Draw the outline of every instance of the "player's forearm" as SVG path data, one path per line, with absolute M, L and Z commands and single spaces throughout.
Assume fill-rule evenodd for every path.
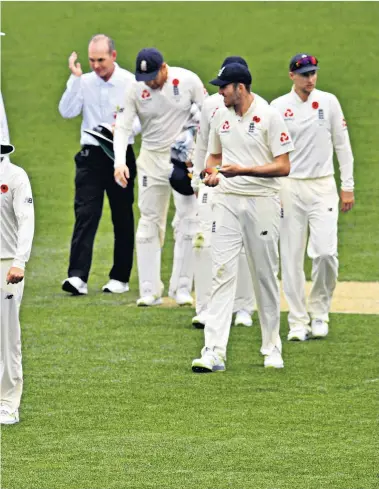
M 32 246 L 33 239 L 34 235 L 34 212 L 30 211 L 28 213 L 18 217 L 18 237 L 16 253 L 13 261 L 12 266 L 24 269 L 26 264 L 30 257 Z
M 206 164 L 206 168 L 211 168 L 219 166 L 222 164 L 222 155 L 221 153 L 219 154 L 210 154 L 207 159 Z
M 339 164 L 340 169 L 341 183 L 341 189 L 347 191 L 353 191 L 354 189 L 353 164 L 354 160 L 350 144 L 344 144 L 339 147 L 335 147 L 335 150 Z
M 260 166 L 255 166 L 244 168 L 241 171 L 240 175 L 247 176 L 266 178 L 281 177 L 288 176 L 290 172 L 290 164 L 288 156 L 287 158 L 283 158 L 277 161 Z

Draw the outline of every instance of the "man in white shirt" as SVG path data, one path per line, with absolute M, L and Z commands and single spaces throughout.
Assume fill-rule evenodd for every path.
M 119 113 L 116 120 L 114 139 L 115 159 L 115 180 L 124 187 L 129 185 L 130 170 L 125 162 L 125 148 L 132 131 L 133 118 L 137 115 L 141 123 L 142 142 L 139 156 L 137 160 L 139 192 L 139 207 L 141 215 L 137 230 L 136 239 L 137 260 L 139 277 L 140 297 L 136 303 L 140 306 L 152 306 L 160 304 L 162 300 L 163 286 L 160 275 L 161 267 L 161 249 L 164 242 L 167 214 L 171 191 L 169 176 L 172 170 L 171 157 L 171 147 L 193 116 L 194 107 L 201 108 L 204 97 L 204 87 L 198 76 L 186 69 L 168 66 L 160 52 L 154 48 L 145 48 L 139 52 L 136 61 L 136 82 L 126 94 L 123 113 Z M 182 195 L 173 190 L 177 218 L 172 276 L 170 282 L 170 295 L 174 296 L 179 305 L 192 304 L 191 293 L 193 274 L 192 250 L 192 238 L 196 231 L 196 199 L 194 195 Z
M 1 322 L 1 370 L 0 389 L 1 393 L 0 404 L 0 424 L 13 424 L 19 421 L 19 408 L 22 394 L 23 382 L 21 347 L 21 333 L 19 315 L 24 286 L 25 265 L 30 256 L 34 231 L 34 213 L 33 198 L 29 178 L 23 169 L 11 163 L 8 157 L 14 150 L 13 145 L 1 142 L 0 180 L 1 201 L 0 210 L 1 219 L 0 232 L 0 262 Z
M 114 249 L 113 266 L 109 275 L 109 281 L 103 288 L 103 292 L 120 293 L 126 292 L 130 289 L 128 284 L 133 262 L 134 238 L 133 195 L 136 170 L 134 153 L 132 146 L 139 121 L 134 119 L 134 129 L 129 136 L 125 152 L 130 170 L 130 185 L 126 188 L 122 188 L 114 182 L 112 160 L 104 153 L 96 139 L 85 132 L 103 123 L 113 124 L 117 113 L 124 110 L 123 104 L 125 93 L 131 86 L 134 80 L 133 74 L 119 67 L 115 61 L 117 56 L 113 40 L 107 36 L 100 34 L 91 39 L 88 50 L 89 62 L 92 69 L 91 73 L 83 74 L 80 63 L 76 63 L 77 55 L 74 51 L 69 58 L 69 67 L 72 73 L 67 83 L 67 87 L 59 104 L 59 111 L 64 118 L 72 118 L 82 114 L 81 136 L 80 143 L 82 147 L 75 157 L 76 167 L 75 190 L 75 224 L 72 239 L 68 277 L 62 284 L 62 289 L 74 295 L 83 295 L 88 293 L 87 283 L 91 265 L 94 241 L 101 216 L 105 190 L 109 200 L 114 230 Z
M 219 87 L 219 92 L 224 98 L 224 107 L 218 109 L 212 121 L 208 151 L 206 185 L 220 187 L 213 200 L 215 219 L 212 234 L 213 281 L 211 301 L 205 327 L 205 344 L 200 357 L 192 362 L 192 370 L 199 373 L 225 370 L 225 360 L 235 293 L 238 258 L 244 244 L 255 293 L 262 334 L 261 352 L 264 356 L 264 367 L 281 368 L 285 365 L 281 356 L 280 323 L 280 302 L 279 283 L 277 278 L 279 263 L 278 245 L 280 213 L 280 202 L 279 197 L 280 181 L 279 177 L 288 175 L 290 170 L 289 153 L 293 147 L 284 122 L 278 111 L 260 100 L 250 90 L 252 76 L 246 67 L 236 62 L 221 68 L 217 78 L 210 82 Z
M 222 95 L 216 93 L 205 99 L 201 112 L 200 124 L 195 147 L 192 186 L 197 193 L 199 228 L 193 240 L 195 265 L 194 270 L 194 280 L 196 296 L 196 315 L 192 320 L 193 326 L 199 329 L 203 329 L 206 321 L 206 316 L 211 296 L 212 286 L 212 268 L 211 245 L 212 226 L 214 219 L 212 208 L 212 198 L 216 189 L 204 185 L 201 181 L 201 175 L 205 167 L 210 128 L 212 120 L 219 107 L 224 107 L 224 100 Z M 245 252 L 243 247 L 240 255 L 238 268 L 236 292 L 233 309 L 236 314 L 234 325 L 252 326 L 252 320 L 251 316 L 255 307 L 255 298 L 252 283 Z M 238 56 L 229 56 L 224 61 L 221 68 L 232 63 L 240 63 L 247 67 L 246 61 Z
M 282 180 L 281 196 L 282 212 L 280 237 L 281 267 L 284 292 L 289 306 L 289 329 L 288 340 L 303 341 L 309 338 L 310 332 L 314 338 L 327 337 L 330 305 L 338 274 L 337 242 L 338 194 L 334 177 L 333 154 L 334 148 L 338 159 L 341 177 L 341 212 L 348 212 L 354 203 L 353 157 L 346 122 L 339 102 L 335 96 L 329 93 L 316 89 L 318 62 L 316 58 L 306 53 L 299 53 L 290 60 L 289 75 L 293 83 L 291 92 L 274 100 L 271 105 L 277 108 L 284 118 L 296 149 L 290 154 L 291 168 L 290 176 Z M 305 289 L 304 258 L 309 228 L 308 256 L 312 259 L 312 287 L 308 301 L 308 313 L 306 308 Z

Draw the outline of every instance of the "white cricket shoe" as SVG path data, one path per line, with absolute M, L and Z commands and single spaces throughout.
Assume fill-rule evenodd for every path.
M 178 289 L 175 295 L 175 300 L 178 305 L 182 306 L 186 305 L 191 306 L 193 305 L 193 299 L 188 289 L 183 288 L 179 289 Z
M 110 279 L 107 284 L 102 287 L 102 291 L 108 293 L 121 293 L 128 292 L 129 290 L 129 285 L 128 283 L 124 283 L 120 281 L 112 279 Z
M 291 328 L 288 334 L 287 339 L 289 341 L 305 341 L 309 339 L 309 332 L 307 328 L 301 325 L 297 326 L 295 326 Z
M 152 306 L 161 305 L 162 303 L 162 298 L 151 295 L 152 296 L 146 296 L 142 297 L 137 300 L 137 306 L 142 307 L 147 306 L 145 307 Z
M 0 424 L 8 425 L 15 424 L 19 422 L 19 414 L 18 410 L 11 412 L 6 406 L 2 405 L 0 407 Z
M 62 282 L 62 290 L 63 290 L 72 294 L 73 295 L 86 295 L 88 294 L 88 290 L 87 283 L 86 283 L 79 277 L 70 277 L 68 278 Z
M 278 369 L 284 367 L 284 364 L 283 359 L 280 352 L 277 347 L 275 347 L 272 352 L 264 357 L 264 367 L 267 368 L 274 368 Z
M 192 318 L 192 324 L 195 328 L 200 329 L 204 329 L 206 320 L 206 311 L 204 311 L 197 315 Z
M 164 286 L 163 282 L 160 282 L 160 295 L 153 295 L 148 293 L 144 296 L 140 297 L 137 301 L 137 306 L 142 307 L 146 307 L 160 305 L 162 304 L 162 297 L 164 290 Z M 145 288 L 146 292 L 150 290 Z
M 312 335 L 313 338 L 322 338 L 327 336 L 328 334 L 328 324 L 327 322 L 320 319 L 313 319 L 311 323 L 311 327 Z
M 201 358 L 193 360 L 192 365 L 192 371 L 196 373 L 210 373 L 218 371 L 225 371 L 226 368 L 224 360 L 219 354 L 208 348 L 204 347 L 201 351 Z
M 251 316 L 249 312 L 243 309 L 242 309 L 238 311 L 237 312 L 235 317 L 234 326 L 243 326 L 250 327 L 254 324 L 253 323 Z

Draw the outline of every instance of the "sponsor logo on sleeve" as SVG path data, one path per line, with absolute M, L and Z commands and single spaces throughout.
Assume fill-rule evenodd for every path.
M 344 119 L 342 119 L 342 125 L 343 129 L 346 129 L 347 127 L 347 121 Z
M 229 121 L 226 120 L 222 125 L 221 129 L 221 133 L 226 133 L 230 131 L 230 125 Z
M 290 144 L 290 141 L 288 133 L 282 132 L 280 136 L 280 142 L 282 146 L 289 144 Z
M 24 202 L 26 204 L 32 204 L 33 202 L 33 198 L 31 197 L 25 197 Z

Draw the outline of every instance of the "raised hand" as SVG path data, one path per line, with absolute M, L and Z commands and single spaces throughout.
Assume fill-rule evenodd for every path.
M 74 52 L 70 55 L 68 64 L 69 66 L 70 71 L 71 69 L 72 74 L 78 77 L 80 77 L 83 73 L 81 68 L 81 64 L 78 62 L 76 63 L 78 56 L 76 52 Z

